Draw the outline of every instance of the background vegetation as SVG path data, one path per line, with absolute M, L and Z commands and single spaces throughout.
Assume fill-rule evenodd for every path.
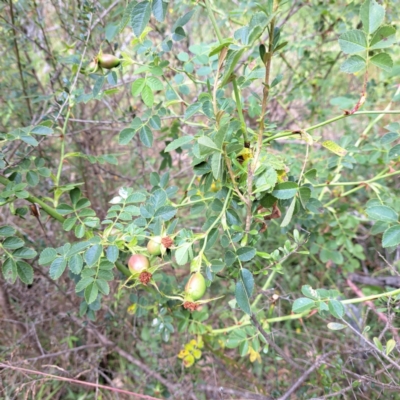
M 137 398 L 206 399 L 398 399 L 400 391 L 399 337 L 400 263 L 400 121 L 400 54 L 396 32 L 400 10 L 396 1 L 185 1 L 8 1 L 1 3 L 0 154 L 0 256 L 3 264 L 0 276 L 0 394 L 4 399 L 114 399 Z M 149 256 L 152 276 L 147 285 L 125 266 L 132 252 Z M 207 293 L 197 301 L 184 290 L 191 273 L 198 272 L 206 278 Z M 161 257 L 149 255 L 146 246 L 150 236 L 169 237 L 172 241 Z M 99 68 L 105 53 L 118 57 L 115 68 Z

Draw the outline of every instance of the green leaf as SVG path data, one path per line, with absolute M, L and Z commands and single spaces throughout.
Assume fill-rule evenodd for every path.
M 142 99 L 146 106 L 150 108 L 153 106 L 154 100 L 154 95 L 152 90 L 149 85 L 145 85 L 141 93 L 141 95 Z
M 91 240 L 74 243 L 68 251 L 68 252 L 65 257 L 69 257 L 75 254 L 77 254 L 81 252 L 92 245 L 93 244 L 98 243 L 98 240 L 95 240 L 98 238 L 92 238 Z
M 364 31 L 368 34 L 372 34 L 382 23 L 384 19 L 385 15 L 385 9 L 374 0 L 367 0 L 360 6 L 360 18 L 362 22 Z
M 400 144 L 399 144 L 390 149 L 388 156 L 390 160 L 395 159 L 399 157 L 400 157 Z
M 170 152 L 179 148 L 192 141 L 193 140 L 193 136 L 183 136 L 177 139 L 176 139 L 170 143 L 168 145 L 165 149 L 164 152 Z
M 75 206 L 81 197 L 81 190 L 79 188 L 75 188 L 69 192 L 70 199 L 73 205 Z
M 13 257 L 17 257 L 25 259 L 31 259 L 35 257 L 36 257 L 37 253 L 36 251 L 30 248 L 24 247 L 22 247 L 14 251 L 13 256 Z
M 77 217 L 71 217 L 66 219 L 65 219 L 63 223 L 63 228 L 65 231 L 69 231 L 73 228 L 77 221 Z
M 73 212 L 74 212 L 74 210 L 71 206 L 67 204 L 62 203 L 58 205 L 56 209 L 57 212 L 62 215 L 67 215 Z
M 381 54 L 377 54 L 370 58 L 370 62 L 374 65 L 384 70 L 385 71 L 389 72 L 392 70 L 393 66 L 393 61 L 390 55 L 386 53 L 379 53 Z
M 311 196 L 311 189 L 308 187 L 304 186 L 299 189 L 299 196 L 303 207 L 305 208 L 308 201 L 310 200 Z
M 287 226 L 291 222 L 293 215 L 296 203 L 296 198 L 294 197 L 290 205 L 280 226 L 282 227 L 282 228 Z
M 140 139 L 144 146 L 151 148 L 153 144 L 153 136 L 152 132 L 148 126 L 146 125 L 140 129 L 139 134 Z
M 351 30 L 343 33 L 339 38 L 339 43 L 342 51 L 347 54 L 354 54 L 366 50 L 368 45 L 366 36 L 364 32 L 359 30 Z
M 63 273 L 65 270 L 67 263 L 67 261 L 62 257 L 58 257 L 52 262 L 50 266 L 49 273 L 50 277 L 54 280 L 58 279 Z
M 341 157 L 345 156 L 347 153 L 347 151 L 337 144 L 330 140 L 328 140 L 321 143 L 322 146 L 333 153 Z
M 145 201 L 146 200 L 146 196 L 144 193 L 136 192 L 131 195 L 126 199 L 126 203 L 140 203 Z
M 129 2 L 127 6 L 124 11 L 123 15 L 120 21 L 119 28 L 119 32 L 120 34 L 125 27 L 126 27 L 130 20 L 133 7 L 137 4 L 137 1 L 133 0 L 134 1 Z
M 164 87 L 161 81 L 157 78 L 153 76 L 149 76 L 148 78 L 147 76 L 146 84 L 154 91 L 159 91 L 164 89 Z
M 396 346 L 396 341 L 393 339 L 389 339 L 386 344 L 386 355 L 389 355 L 393 350 Z
M 382 245 L 384 248 L 398 246 L 400 243 L 400 224 L 397 224 L 389 228 L 384 232 L 382 240 Z
M 101 244 L 96 244 L 85 251 L 84 255 L 84 259 L 87 265 L 90 267 L 96 264 L 102 254 L 103 248 Z
M 106 281 L 101 279 L 97 279 L 95 282 L 99 290 L 102 294 L 107 295 L 110 293 L 110 289 L 109 285 Z
M 177 250 L 176 248 L 175 255 L 176 261 L 178 264 L 179 265 L 183 265 L 187 263 L 189 255 L 189 251 L 191 248 L 191 244 L 189 243 L 183 243 Z
M 167 10 L 168 3 L 167 3 L 162 0 L 153 0 L 152 7 L 152 11 L 155 18 L 158 22 L 163 22 L 165 18 Z
M 307 298 L 300 298 L 295 300 L 292 306 L 292 311 L 295 313 L 302 313 L 306 311 L 310 310 L 313 308 L 315 308 L 316 304 L 314 300 Z
M 57 252 L 52 248 L 46 248 L 41 252 L 40 256 L 39 261 L 38 260 L 39 265 L 45 265 L 49 264 L 54 261 L 54 260 L 57 256 Z
M 77 284 L 75 289 L 76 293 L 78 293 L 80 292 L 90 285 L 94 280 L 95 279 L 91 276 L 86 276 L 88 277 L 83 277 Z
M 119 134 L 119 138 L 118 138 L 120 146 L 121 145 L 126 145 L 132 140 L 135 135 L 137 131 L 137 130 L 130 128 L 124 128 Z
M 386 26 L 381 26 L 374 34 L 370 43 L 370 49 L 381 49 L 389 47 L 394 43 L 396 42 L 396 28 L 393 28 L 395 27 L 388 25 L 384 25 Z
M 171 219 L 176 215 L 177 211 L 174 207 L 170 206 L 163 206 L 156 211 L 155 216 L 155 217 L 159 217 L 163 220 L 165 221 L 169 221 Z
M 26 284 L 32 284 L 34 275 L 33 273 L 33 269 L 30 265 L 23 261 L 17 261 L 17 273 L 22 282 Z
M 190 105 L 189 105 L 185 111 L 184 118 L 186 120 L 193 116 L 195 114 L 202 109 L 202 103 L 198 102 L 195 103 Z
M 214 153 L 212 156 L 211 160 L 211 164 L 213 175 L 215 180 L 218 180 L 222 178 L 223 165 L 222 164 L 222 154 L 220 153 Z
M 397 222 L 399 217 L 397 213 L 391 208 L 387 206 L 381 205 L 377 205 L 379 206 L 373 206 L 366 208 L 366 212 L 370 219 L 381 221 L 388 222 Z
M 196 10 L 193 9 L 179 18 L 178 19 L 174 24 L 172 28 L 172 32 L 174 32 L 175 31 L 177 27 L 182 27 L 188 23 Z
M 225 68 L 224 71 L 219 87 L 222 87 L 227 84 L 230 79 L 235 67 L 240 60 L 245 50 L 245 48 L 241 48 L 243 49 L 235 50 L 229 50 L 228 53 L 225 64 Z
M 104 76 L 101 76 L 97 77 L 93 87 L 93 97 L 96 97 L 100 92 L 105 80 Z
M 335 322 L 331 323 L 328 323 L 327 325 L 328 329 L 333 330 L 341 330 L 346 328 L 346 325 L 338 323 L 334 323 Z
M 162 189 L 158 189 L 156 190 L 155 190 L 149 200 L 149 202 L 154 208 L 156 210 L 165 205 L 168 197 L 167 198 L 167 193 Z
M 246 314 L 251 315 L 251 311 L 250 300 L 254 287 L 254 280 L 253 276 L 250 271 L 246 269 L 242 269 L 240 273 L 240 280 L 236 284 L 235 295 L 236 301 L 238 305 Z
M 241 310 L 245 312 L 246 314 L 251 315 L 251 309 L 250 302 L 243 284 L 241 280 L 236 283 L 235 294 L 236 301 Z
M 373 341 L 376 346 L 381 352 L 383 351 L 383 347 L 381 342 L 378 337 L 374 337 L 373 340 Z
M 366 62 L 364 58 L 358 55 L 351 55 L 340 67 L 341 71 L 345 72 L 346 73 L 355 73 L 360 71 L 365 68 L 366 64 Z
M 288 199 L 293 198 L 296 194 L 298 190 L 298 184 L 295 182 L 287 181 L 289 182 L 284 182 L 279 184 L 275 186 L 275 188 L 272 193 L 272 197 L 273 196 L 278 199 Z
M 331 298 L 328 302 L 329 311 L 334 317 L 339 318 L 341 319 L 344 315 L 345 310 L 343 305 L 340 301 L 332 299 Z
M 329 249 L 323 248 L 320 253 L 320 258 L 322 262 L 327 262 L 331 261 L 339 265 L 343 264 L 344 260 L 343 255 L 338 251 L 331 250 Z
M 146 82 L 145 78 L 140 78 L 136 80 L 132 83 L 131 92 L 134 97 L 139 96 L 142 92 L 142 91 L 146 84 Z
M 3 247 L 7 249 L 17 249 L 23 246 L 24 245 L 24 241 L 22 239 L 15 237 L 7 237 L 2 244 Z
M 131 25 L 134 33 L 138 38 L 146 27 L 150 19 L 151 13 L 151 6 L 149 1 L 143 1 L 137 4 L 136 4 L 132 11 L 131 18 Z
M 94 281 L 93 283 L 92 283 L 86 287 L 84 294 L 85 298 L 85 299 L 88 305 L 92 303 L 97 299 L 98 293 L 98 288 Z
M 119 25 L 118 25 L 114 23 L 110 23 L 109 25 L 108 23 L 105 29 L 105 37 L 108 42 L 110 42 L 112 41 L 119 30 Z
M 35 126 L 31 131 L 31 133 L 39 135 L 49 135 L 54 133 L 53 129 L 49 127 L 41 125 L 37 125 L 39 126 Z
M 114 245 L 110 245 L 107 249 L 106 254 L 107 259 L 111 262 L 114 263 L 116 262 L 119 256 L 119 251 L 118 247 Z
M 243 283 L 249 298 L 252 296 L 254 288 L 254 279 L 252 273 L 248 270 L 244 268 L 242 268 L 240 272 L 242 281 Z
M 11 283 L 15 283 L 17 276 L 17 266 L 15 261 L 11 258 L 7 258 L 3 263 L 2 268 L 2 272 L 5 279 L 6 280 Z
M 208 55 L 211 57 L 214 55 L 219 54 L 224 47 L 229 47 L 230 44 L 233 43 L 233 39 L 231 38 L 227 38 L 229 39 L 225 39 L 220 43 L 216 46 L 212 48 L 211 49 Z
M 305 296 L 314 300 L 318 300 L 319 298 L 318 292 L 315 290 L 309 285 L 303 285 L 301 289 L 302 294 Z
M 29 186 L 33 187 L 37 185 L 39 182 L 39 176 L 37 172 L 35 171 L 28 171 L 26 175 L 27 183 L 28 181 Z
M 238 249 L 236 253 L 238 257 L 241 261 L 245 262 L 249 261 L 254 258 L 256 254 L 256 250 L 255 248 L 246 246 L 247 247 L 242 247 Z
M 198 138 L 198 141 L 200 149 L 200 152 L 203 156 L 204 155 L 211 152 L 216 151 L 220 152 L 220 150 L 216 144 L 214 143 L 212 139 L 206 136 L 202 136 Z
M 85 226 L 84 224 L 80 224 L 75 227 L 74 233 L 77 238 L 83 238 L 85 234 L 86 230 Z
M 68 262 L 68 266 L 71 272 L 77 275 L 81 273 L 83 265 L 83 260 L 81 256 L 82 255 L 76 254 L 70 258 Z
M 241 357 L 245 357 L 248 354 L 249 350 L 249 341 L 246 340 L 241 342 L 239 348 L 239 353 Z
M 75 206 L 75 209 L 78 210 L 88 207 L 91 205 L 90 201 L 86 198 L 80 198 L 77 202 Z
M 15 235 L 16 231 L 15 229 L 10 226 L 1 226 L 0 229 L 0 236 L 7 237 Z

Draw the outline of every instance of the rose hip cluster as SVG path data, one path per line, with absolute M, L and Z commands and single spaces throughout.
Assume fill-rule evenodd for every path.
M 183 307 L 190 311 L 194 311 L 198 309 L 201 303 L 198 302 L 204 295 L 206 291 L 206 283 L 203 275 L 199 272 L 195 272 L 190 277 L 185 287 L 185 292 L 183 298 Z M 130 271 L 143 285 L 147 285 L 151 281 L 152 275 L 149 271 L 151 267 L 150 261 L 147 256 L 140 254 L 133 254 L 128 261 L 128 266 Z M 162 256 L 173 244 L 173 240 L 169 237 L 154 236 L 149 238 L 147 245 L 147 251 L 150 256 Z

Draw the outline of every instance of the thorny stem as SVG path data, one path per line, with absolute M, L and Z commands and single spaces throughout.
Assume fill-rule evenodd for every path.
M 253 162 L 248 164 L 248 169 L 247 186 L 248 196 L 246 222 L 245 230 L 247 234 L 250 230 L 252 218 L 252 203 L 251 199 L 254 174 L 261 152 L 263 141 L 264 129 L 265 125 L 264 121 L 266 113 L 269 94 L 269 87 L 271 66 L 273 54 L 274 29 L 275 27 L 275 18 L 273 18 L 270 24 L 269 33 L 268 56 L 265 66 L 266 68 L 265 73 L 263 95 L 262 106 L 259 125 L 259 129 L 256 150 L 254 155 Z
M 400 294 L 400 289 L 395 289 L 397 290 L 390 291 L 377 295 L 373 295 L 344 300 L 339 301 L 343 304 L 352 304 L 364 302 L 386 297 L 392 297 Z M 278 317 L 264 319 L 261 323 L 268 323 L 281 322 L 293 320 L 297 320 L 306 317 L 310 313 L 310 309 L 304 312 L 299 314 L 294 314 Z M 242 321 L 235 325 L 226 328 L 216 329 L 212 330 L 211 334 L 214 335 L 223 334 L 240 328 L 251 324 L 248 318 L 246 321 Z
M 397 171 L 383 175 L 378 175 L 371 179 L 362 181 L 346 182 L 339 182 L 329 183 L 314 185 L 314 188 L 326 187 L 333 186 L 343 186 L 362 185 L 366 185 L 373 182 L 378 181 L 378 180 L 393 176 L 400 174 L 400 171 Z
M 62 130 L 61 141 L 61 151 L 59 164 L 57 173 L 56 177 L 55 186 L 57 187 L 59 186 L 62 170 L 64 160 L 65 150 L 65 139 L 66 131 L 71 111 L 71 109 L 69 106 L 64 122 Z
M 42 200 L 35 196 L 29 195 L 25 200 L 33 204 L 37 204 L 49 215 L 62 224 L 66 219 L 60 214 L 52 207 L 47 204 Z M 127 276 L 131 275 L 128 269 L 121 263 L 117 261 L 115 264 L 118 270 Z M 0 175 L 0 183 L 6 186 L 13 182 L 4 177 Z
M 400 365 L 393 360 L 387 355 L 382 351 L 377 348 L 374 344 L 367 339 L 350 324 L 345 320 L 343 319 L 342 318 L 342 322 L 351 330 L 364 342 L 380 355 L 382 357 L 397 369 L 400 370 Z
M 29 112 L 30 117 L 32 120 L 33 116 L 29 96 L 28 96 L 23 75 L 21 62 L 17 39 L 17 33 L 15 27 L 14 15 L 13 6 L 13 0 L 9 0 L 10 8 L 10 13 L 13 29 L 13 37 L 14 47 L 16 55 L 18 68 L 22 87 L 25 99 Z
M 49 215 L 58 221 L 62 223 L 65 221 L 64 217 L 60 214 L 53 208 L 40 199 L 34 196 L 31 195 L 26 198 L 26 200 L 33 204 L 37 204 Z M 6 177 L 0 176 L 0 183 L 6 186 L 11 183 L 13 182 L 9 180 Z

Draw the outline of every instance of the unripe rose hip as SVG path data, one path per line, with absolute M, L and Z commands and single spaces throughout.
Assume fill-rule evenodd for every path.
M 185 291 L 188 300 L 196 301 L 202 298 L 204 295 L 206 291 L 206 284 L 205 280 L 203 276 L 200 272 L 195 272 L 197 273 L 192 274 L 187 283 L 185 287 Z
M 134 254 L 129 258 L 128 263 L 129 270 L 130 270 L 132 274 L 138 273 L 142 272 L 150 267 L 150 263 L 147 257 L 144 256 L 139 254 Z
M 110 69 L 117 67 L 120 65 L 121 61 L 120 59 L 110 54 L 102 54 L 98 56 L 98 62 L 99 66 L 103 68 Z
M 147 245 L 147 249 L 150 255 L 157 256 L 161 255 L 163 249 L 161 248 L 165 246 L 162 245 L 162 240 L 160 236 L 153 236 L 155 237 L 150 237 Z

